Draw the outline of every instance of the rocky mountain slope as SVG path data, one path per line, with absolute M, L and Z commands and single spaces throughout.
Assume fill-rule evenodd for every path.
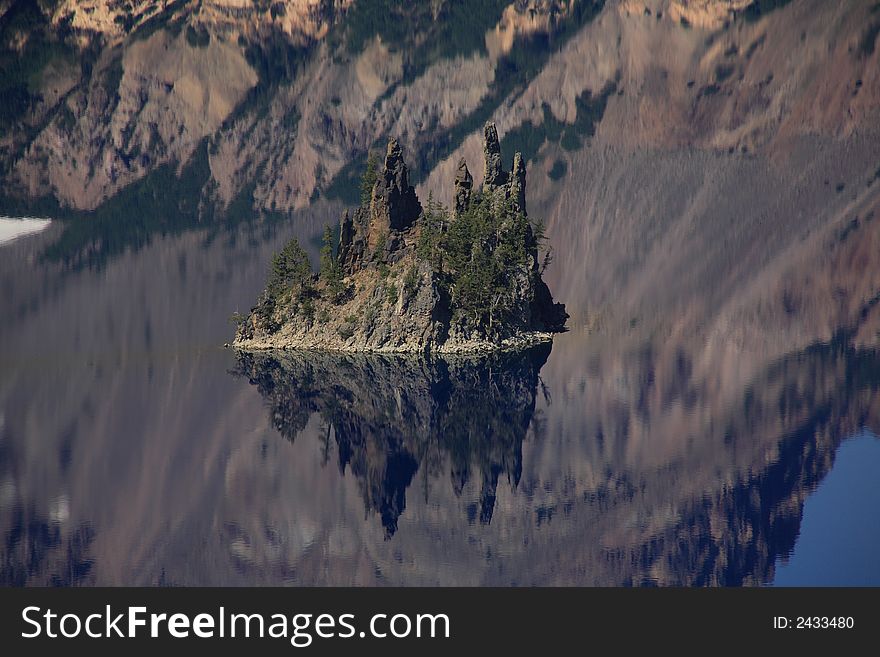
M 239 197 L 246 211 L 301 208 L 320 191 L 328 191 L 339 171 L 373 145 L 396 133 L 408 147 L 418 133 L 425 144 L 456 127 L 491 94 L 493 107 L 511 87 L 510 83 L 492 93 L 496 63 L 508 59 L 519 34 L 532 39 L 572 21 L 572 3 L 538 0 L 527 3 L 490 2 L 475 9 L 458 0 L 427 4 L 368 1 L 251 3 L 240 0 L 156 3 L 58 2 L 23 1 L 12 5 L 0 22 L 4 56 L 21 64 L 19 74 L 1 82 L 21 97 L 3 124 L 0 153 L 4 174 L 2 191 L 24 206 L 46 196 L 71 209 L 94 209 L 132 183 L 155 184 L 148 175 L 167 164 L 181 175 L 204 139 L 209 143 L 208 170 L 188 191 L 204 200 L 202 214 L 215 206 L 225 213 Z M 436 96 L 438 83 L 447 91 Z

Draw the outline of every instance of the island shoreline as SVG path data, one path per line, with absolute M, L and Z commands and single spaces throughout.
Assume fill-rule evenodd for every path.
M 458 355 L 481 355 L 495 353 L 513 353 L 527 350 L 541 344 L 552 343 L 555 333 L 542 331 L 534 331 L 520 334 L 507 338 L 497 343 L 485 341 L 459 342 L 452 344 L 441 344 L 435 347 L 427 345 L 414 349 L 412 345 L 369 347 L 359 345 L 345 346 L 329 346 L 325 344 L 305 345 L 302 340 L 297 340 L 298 344 L 285 345 L 277 340 L 251 340 L 239 341 L 227 346 L 241 352 L 252 353 L 262 353 L 274 351 L 289 352 L 314 352 L 338 354 L 424 355 L 437 355 L 441 356 Z

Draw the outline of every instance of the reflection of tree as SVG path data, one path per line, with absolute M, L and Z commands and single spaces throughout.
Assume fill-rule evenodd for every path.
M 335 441 L 340 471 L 348 467 L 360 483 L 367 508 L 379 513 L 387 535 L 393 535 L 405 506 L 405 494 L 420 466 L 434 474 L 447 462 L 455 493 L 460 493 L 472 476 L 481 478 L 479 519 L 482 524 L 491 522 L 498 479 L 504 473 L 515 486 L 521 475 L 522 443 L 534 414 L 539 371 L 549 355 L 550 345 L 543 345 L 524 353 L 499 355 L 481 360 L 308 353 L 239 354 L 237 373 L 248 377 L 268 401 L 273 425 L 290 441 L 305 428 L 312 414 L 318 413 L 326 426 L 324 453 L 329 454 L 330 436 Z

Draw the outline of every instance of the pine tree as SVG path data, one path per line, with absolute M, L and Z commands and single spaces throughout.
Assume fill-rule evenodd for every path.
M 273 259 L 267 288 L 271 295 L 277 298 L 287 290 L 291 289 L 300 293 L 311 289 L 312 277 L 311 265 L 308 256 L 294 237 L 283 248 Z
M 416 251 L 420 257 L 430 263 L 433 269 L 439 272 L 443 272 L 443 264 L 444 238 L 450 222 L 449 211 L 440 203 L 435 200 L 430 192 L 426 208 L 420 220 L 421 229 Z
M 320 278 L 326 285 L 332 302 L 337 303 L 343 294 L 344 290 L 344 285 L 342 279 L 342 273 L 335 257 L 333 248 L 334 234 L 329 225 L 325 227 L 322 239 L 322 246 L 320 252 Z
M 322 280 L 326 280 L 332 275 L 332 271 L 335 267 L 335 261 L 333 251 L 333 232 L 330 226 L 326 225 L 322 237 L 322 245 L 320 251 L 320 263 L 319 274 Z
M 265 290 L 258 308 L 258 313 L 265 321 L 270 322 L 272 316 L 279 301 L 290 295 L 299 302 L 307 299 L 313 291 L 313 277 L 308 256 L 294 237 L 273 257 Z

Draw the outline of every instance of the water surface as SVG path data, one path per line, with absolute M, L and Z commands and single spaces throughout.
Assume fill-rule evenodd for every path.
M 853 525 L 876 526 L 876 498 L 862 494 L 869 476 L 835 477 L 838 467 L 846 469 L 848 437 L 877 444 L 862 428 L 876 425 L 880 355 L 839 342 L 733 367 L 702 366 L 706 344 L 633 333 L 616 339 L 594 334 L 576 323 L 549 348 L 482 362 L 354 356 L 242 355 L 221 346 L 231 338 L 230 313 L 246 309 L 264 282 L 267 258 L 292 233 L 306 241 L 328 217 L 309 215 L 278 222 L 153 237 L 141 249 L 126 251 L 98 267 L 80 267 L 44 258 L 62 227 L 0 247 L 0 282 L 5 320 L 0 327 L 0 574 L 3 584 L 203 584 L 726 585 L 812 582 L 810 570 L 795 565 L 825 547 L 836 519 L 810 506 L 844 507 Z M 847 550 L 822 550 L 823 560 L 871 562 L 877 532 L 850 532 L 836 538 Z M 821 584 L 850 583 L 851 571 L 829 566 Z
M 880 586 L 880 561 L 874 552 L 866 547 L 880 545 L 880 516 L 871 513 L 871 509 L 880 509 L 880 493 L 876 485 L 876 475 L 880 466 L 880 442 L 876 435 L 866 432 L 854 437 L 842 444 L 836 455 L 834 468 L 805 505 L 800 537 L 791 555 L 777 566 L 774 584 L 780 586 Z

